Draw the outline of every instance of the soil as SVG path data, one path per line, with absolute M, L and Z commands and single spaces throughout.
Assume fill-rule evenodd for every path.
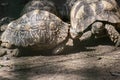
M 120 61 L 119 56 L 120 58 L 120 53 L 119 46 L 117 49 L 108 39 L 104 38 L 106 39 L 101 39 L 93 40 L 85 42 L 85 44 L 78 44 L 83 46 L 85 46 L 85 48 L 81 47 L 77 47 L 67 46 L 66 48 L 66 52 L 59 55 L 47 55 L 43 54 L 31 56 L 12 57 L 8 60 L 4 60 L 1 56 L 0 65 L 0 80 L 120 80 Z

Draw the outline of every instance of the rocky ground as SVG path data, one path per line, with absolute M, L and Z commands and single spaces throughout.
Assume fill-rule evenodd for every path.
M 120 58 L 120 52 L 119 48 L 114 47 L 112 43 L 109 40 L 105 39 L 100 39 L 96 40 L 92 40 L 92 43 L 90 42 L 82 45 L 86 46 L 86 48 L 79 47 L 75 48 L 68 46 L 66 49 L 67 52 L 60 55 L 45 55 L 41 54 L 38 56 L 34 56 L 16 57 L 18 58 L 13 57 L 8 60 L 1 59 L 3 58 L 1 56 L 0 60 L 0 80 L 120 80 L 120 61 L 119 56 Z

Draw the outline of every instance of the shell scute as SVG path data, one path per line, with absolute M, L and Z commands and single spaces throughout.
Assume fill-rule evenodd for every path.
M 38 10 L 34 10 L 32 11 L 27 13 L 23 15 L 23 16 L 16 20 L 10 23 L 7 28 L 3 33 L 1 37 L 2 42 L 6 42 L 16 46 L 20 46 L 25 47 L 32 46 L 39 47 L 40 50 L 42 48 L 40 47 L 45 47 L 46 49 L 55 47 L 57 45 L 63 41 L 65 40 L 68 35 L 68 32 L 69 24 L 68 24 L 64 22 L 59 18 L 55 15 L 47 11 Z M 62 36 L 62 38 L 58 37 L 61 36 Z

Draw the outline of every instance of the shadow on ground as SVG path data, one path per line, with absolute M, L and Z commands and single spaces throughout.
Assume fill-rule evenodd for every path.
M 84 56 L 79 54 L 79 56 L 77 55 L 59 56 L 52 56 L 52 58 L 46 57 L 38 57 L 42 59 L 40 60 L 42 61 L 38 62 L 37 66 L 29 67 L 31 68 L 17 69 L 10 72 L 6 71 L 0 73 L 0 79 L 2 80 L 6 79 L 7 80 L 119 80 L 120 76 L 120 74 L 117 74 L 117 72 L 120 72 L 120 68 L 119 70 L 120 64 L 120 60 L 117 60 L 117 58 L 109 57 L 112 55 L 104 55 L 104 57 L 100 59 L 97 59 L 97 55 L 96 57 L 90 57 Z M 26 66 L 28 65 L 24 65 L 24 67 Z M 120 55 L 118 56 L 119 58 L 120 56 Z M 115 75 L 116 72 L 117 75 Z M 117 53 L 116 55 L 118 55 Z M 114 75 L 113 73 L 114 72 Z
M 43 52 L 42 54 L 38 53 L 37 52 L 37 56 L 35 52 L 28 52 L 28 54 L 34 54 L 36 55 L 27 55 L 23 57 L 12 58 L 9 60 L 0 60 L 0 72 L 1 70 L 0 76 L 0 80 L 119 80 L 120 76 L 119 71 L 120 73 L 120 68 L 119 70 L 120 65 L 120 61 L 119 57 L 120 57 L 119 49 L 120 48 L 116 49 L 115 48 L 109 39 L 103 38 L 104 39 L 100 39 L 88 41 L 81 44 L 80 42 L 79 44 L 85 47 L 77 47 L 67 46 L 66 48 L 66 52 L 62 54 L 58 55 L 45 55 L 47 54 Z

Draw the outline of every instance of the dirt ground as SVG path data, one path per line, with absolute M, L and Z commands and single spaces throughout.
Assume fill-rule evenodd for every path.
M 120 80 L 120 61 L 119 56 L 120 58 L 120 52 L 119 48 L 114 47 L 109 40 L 104 39 L 100 40 L 96 40 L 91 43 L 83 44 L 84 45 L 87 47 L 83 49 L 82 47 L 74 48 L 69 46 L 67 49 L 68 50 L 67 53 L 59 55 L 42 55 L 42 54 L 38 56 L 28 56 L 24 57 L 12 58 L 9 60 L 0 60 L 0 80 Z

